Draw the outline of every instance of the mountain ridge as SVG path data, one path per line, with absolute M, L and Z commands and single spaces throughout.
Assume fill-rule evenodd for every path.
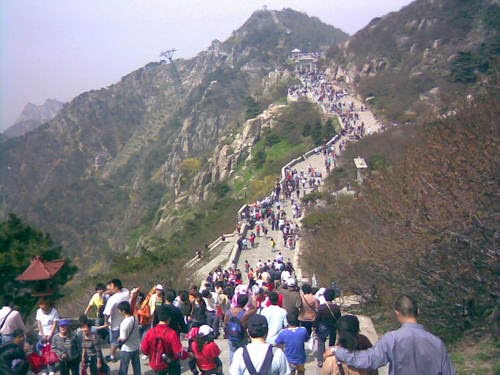
M 38 127 L 44 123 L 53 119 L 62 108 L 65 103 L 54 99 L 46 99 L 44 103 L 40 105 L 32 104 L 34 103 L 27 103 L 13 125 L 4 130 L 2 134 L 9 138 L 18 137 L 36 129 Z
M 180 59 L 171 64 L 153 62 L 127 75 L 109 87 L 80 94 L 64 107 L 56 118 L 24 136 L 3 142 L 0 148 L 1 213 L 14 212 L 52 234 L 78 263 L 91 263 L 97 258 L 107 264 L 114 255 L 135 251 L 135 243 L 129 243 L 137 229 L 145 233 L 154 228 L 159 208 L 172 206 L 180 195 L 190 197 L 192 203 L 211 194 L 211 188 L 218 182 L 197 178 L 206 184 L 201 188 L 192 184 L 196 174 L 183 168 L 183 161 L 193 157 L 199 159 L 203 170 L 222 136 L 241 128 L 250 97 L 260 98 L 264 90 L 263 82 L 276 65 L 285 61 L 290 50 L 307 42 L 314 50 L 344 40 L 348 35 L 297 12 L 287 10 L 280 12 L 255 12 L 248 21 L 250 26 L 242 26 L 225 42 L 214 41 L 207 50 L 188 60 Z M 322 31 L 317 35 L 306 35 L 287 17 L 293 17 Z M 265 36 L 268 43 L 260 43 Z
M 500 26 L 500 5 L 494 0 L 477 0 L 464 2 L 460 0 L 416 0 L 400 10 L 375 19 L 339 47 L 330 51 L 330 55 L 341 69 L 357 87 L 361 95 L 365 98 L 370 97 L 378 114 L 390 120 L 402 123 L 416 121 L 418 116 L 425 112 L 437 114 L 450 110 L 454 106 L 453 102 L 469 93 L 474 95 L 483 92 L 485 87 L 495 86 L 498 79 L 500 44 L 498 33 Z M 468 92 L 463 95 L 456 95 L 461 92 Z

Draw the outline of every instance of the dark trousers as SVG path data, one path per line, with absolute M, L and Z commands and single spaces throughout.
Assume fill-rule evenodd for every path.
M 212 328 L 214 332 L 213 333 L 214 338 L 218 338 L 219 334 L 220 334 L 219 329 L 219 320 L 220 320 L 216 313 L 214 312 L 207 311 L 207 324 Z
M 139 355 L 139 350 L 131 352 L 123 351 L 120 352 L 120 362 L 119 375 L 127 375 L 128 371 L 129 363 L 132 362 L 132 367 L 134 375 L 141 375 L 141 367 Z
M 92 355 L 94 356 L 90 356 L 86 357 L 86 359 L 85 363 L 82 363 L 82 367 L 85 366 L 86 366 L 90 373 L 90 375 L 98 375 L 97 360 L 97 355 Z
M 299 321 L 299 326 L 304 327 L 306 328 L 308 335 L 309 338 L 311 335 L 313 326 L 315 322 L 313 321 Z
M 328 327 L 320 324 L 316 330 L 318 338 L 318 345 L 317 360 L 321 362 L 323 361 L 323 355 L 325 351 L 325 345 L 328 337 L 329 346 L 334 346 L 336 341 L 336 328 Z
M 180 375 L 181 373 L 181 369 L 180 362 L 178 361 L 172 361 L 174 362 L 170 362 L 168 369 L 159 371 L 154 371 L 153 373 L 156 375 Z
M 80 366 L 80 357 L 79 357 L 72 360 L 62 360 L 58 363 L 56 367 L 49 365 L 49 369 L 50 371 L 54 371 L 57 369 L 59 369 L 61 375 L 70 375 L 70 371 L 72 375 L 80 375 L 80 370 L 79 372 Z

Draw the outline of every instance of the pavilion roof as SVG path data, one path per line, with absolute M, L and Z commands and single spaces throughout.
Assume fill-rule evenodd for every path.
M 53 278 L 57 272 L 61 269 L 65 262 L 64 259 L 60 259 L 52 261 L 44 261 L 39 257 L 35 257 L 23 273 L 16 277 L 16 280 L 21 281 L 32 281 L 45 280 Z

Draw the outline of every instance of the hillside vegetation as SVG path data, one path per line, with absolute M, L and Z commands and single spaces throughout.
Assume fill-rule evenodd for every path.
M 382 116 L 397 123 L 414 122 L 424 112 L 432 111 L 437 112 L 445 110 L 464 92 L 482 92 L 484 87 L 497 85 L 498 79 L 500 41 L 498 32 L 500 28 L 500 6 L 496 0 L 417 0 L 402 9 L 371 21 L 367 26 L 355 34 L 340 48 L 332 48 L 329 55 L 336 63 L 345 68 L 356 83 L 360 94 L 365 98 L 370 97 L 375 110 Z
M 257 11 L 224 42 L 215 40 L 207 50 L 188 60 L 179 59 L 170 64 L 153 62 L 125 76 L 118 82 L 105 88 L 84 93 L 67 103 L 55 119 L 20 137 L 0 142 L 0 219 L 12 212 L 52 235 L 83 271 L 95 274 L 109 271 L 113 261 L 157 251 L 159 256 L 173 259 L 188 250 L 191 257 L 197 245 L 214 240 L 213 231 L 207 239 L 198 227 L 194 230 L 192 224 L 213 223 L 226 216 L 211 211 L 237 207 L 239 203 L 226 197 L 215 198 L 221 184 L 227 183 L 228 174 L 212 173 L 218 145 L 229 134 L 240 134 L 245 120 L 253 117 L 273 102 L 286 99 L 287 77 L 267 84 L 268 77 L 284 64 L 291 50 L 297 48 L 317 50 L 347 39 L 347 34 L 303 13 L 288 9 L 281 11 Z M 228 228 L 228 220 L 221 220 L 220 228 Z M 280 152 L 285 156 L 287 144 Z
M 428 121 L 420 125 L 393 129 L 387 133 L 371 136 L 348 149 L 342 157 L 341 165 L 328 179 L 324 196 L 326 206 L 311 210 L 304 219 L 303 266 L 318 277 L 323 285 L 335 280 L 346 292 L 355 292 L 378 304 L 382 310 L 391 311 L 391 305 L 396 295 L 403 293 L 413 294 L 420 303 L 423 320 L 435 332 L 449 339 L 459 337 L 464 330 L 473 327 L 486 328 L 497 323 L 499 290 L 498 215 L 499 206 L 498 99 L 497 91 L 472 103 L 466 103 L 456 115 L 447 119 Z M 354 183 L 355 173 L 352 158 L 358 155 L 365 157 L 369 165 L 369 175 L 361 186 Z M 350 182 L 356 191 L 355 197 L 341 197 L 336 199 L 330 194 Z

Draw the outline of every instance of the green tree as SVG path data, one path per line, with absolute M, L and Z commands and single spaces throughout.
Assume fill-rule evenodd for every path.
M 266 159 L 266 154 L 264 150 L 262 148 L 255 153 L 254 159 L 254 163 L 257 168 L 261 168 L 263 165 Z
M 311 135 L 311 126 L 309 122 L 306 122 L 304 126 L 302 131 L 302 135 L 303 137 L 307 137 Z
M 317 146 L 322 144 L 322 125 L 320 119 L 313 124 L 311 131 L 311 136 L 314 143 Z
M 259 103 L 251 96 L 247 96 L 246 99 L 246 103 L 247 109 L 245 115 L 245 119 L 247 120 L 256 117 L 261 111 L 261 109 Z
M 33 282 L 28 283 L 15 280 L 17 276 L 27 268 L 34 257 L 39 256 L 44 260 L 49 261 L 63 258 L 61 247 L 55 245 L 49 234 L 43 233 L 26 224 L 14 214 L 9 214 L 8 220 L 0 223 L 0 292 L 2 296 L 9 295 L 13 295 L 15 304 L 18 306 L 21 313 L 26 316 L 31 312 L 36 305 L 37 298 L 31 294 L 31 287 L 40 287 L 42 283 L 53 289 L 55 293 L 50 297 L 56 300 L 63 296 L 59 289 L 70 280 L 77 271 L 77 267 L 73 265 L 69 259 L 65 259 L 65 263 L 62 268 L 50 282 Z
M 323 139 L 327 140 L 327 141 L 331 139 L 336 134 L 331 117 L 326 122 L 324 127 L 323 128 Z

